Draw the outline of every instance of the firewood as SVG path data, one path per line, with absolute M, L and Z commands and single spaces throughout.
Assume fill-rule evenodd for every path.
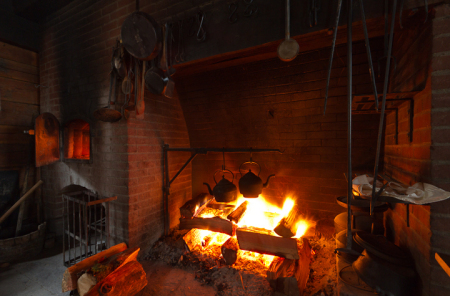
M 85 273 L 78 279 L 77 284 L 77 289 L 79 296 L 83 296 L 93 287 L 97 284 L 97 282 L 96 278 L 92 275 L 88 273 Z
M 131 261 L 120 267 L 107 276 L 107 277 L 100 282 L 95 285 L 85 296 L 131 296 L 135 295 L 144 288 L 147 284 L 146 274 L 142 267 L 142 265 L 136 261 Z
M 221 251 L 226 264 L 231 265 L 235 263 L 237 259 L 237 255 L 239 248 L 237 240 L 235 237 L 230 237 L 221 247 Z
M 187 218 L 191 218 L 196 216 L 206 205 L 213 197 L 211 195 L 204 193 L 200 193 L 197 197 L 193 198 L 185 203 L 181 208 L 180 206 L 180 213 L 182 217 Z
M 183 236 L 183 239 L 189 251 L 192 252 L 196 246 L 201 244 L 201 230 L 195 228 L 193 229 L 192 229 Z
M 288 296 L 292 296 L 303 295 L 309 275 L 310 269 L 311 251 L 311 247 L 308 240 L 306 238 L 298 239 L 298 249 L 299 259 L 297 260 L 279 258 L 275 258 L 272 262 L 267 272 L 267 278 L 272 288 L 276 291 Z
M 111 256 L 121 252 L 128 248 L 125 243 L 120 243 L 120 244 L 113 246 L 108 249 L 89 257 L 78 263 L 66 269 L 63 275 L 62 286 L 62 291 L 63 293 L 71 290 L 75 290 L 77 287 L 77 281 L 79 276 L 86 270 L 96 263 L 110 257 Z
M 297 231 L 298 222 L 299 222 L 301 217 L 301 213 L 297 205 L 294 205 L 286 217 L 283 217 L 279 223 L 274 229 L 275 232 L 279 235 L 283 237 L 288 238 L 295 236 Z
M 94 264 L 87 272 L 91 274 L 95 277 L 97 282 L 99 282 L 102 280 L 113 271 L 123 265 L 131 261 L 136 261 L 140 248 L 134 247 L 135 248 L 130 248 L 120 253 L 116 254 L 101 262 Z
M 254 251 L 260 253 L 274 255 L 290 259 L 299 259 L 297 248 L 297 243 L 296 239 L 290 238 L 279 237 L 271 234 L 270 231 L 266 231 L 254 228 L 237 228 L 236 233 L 240 249 L 245 250 Z
M 247 210 L 248 201 L 244 201 L 239 207 L 227 216 L 227 219 L 234 222 L 234 223 L 238 224 L 240 220 L 243 216 L 244 215 L 246 210 Z
M 233 226 L 232 222 L 218 217 L 208 218 L 199 218 L 195 217 L 191 219 L 180 219 L 180 224 L 179 229 L 189 229 L 196 228 L 208 230 L 216 232 L 219 232 L 227 234 L 231 236 L 233 233 Z

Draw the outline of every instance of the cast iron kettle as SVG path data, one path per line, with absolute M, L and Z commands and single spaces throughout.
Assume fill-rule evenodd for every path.
M 242 163 L 239 169 L 240 174 L 242 175 L 241 170 L 242 165 L 247 164 L 255 164 L 260 168 L 257 176 L 250 170 L 244 175 L 240 178 L 239 183 L 239 189 L 241 194 L 246 198 L 258 198 L 261 193 L 262 193 L 262 189 L 267 187 L 269 183 L 270 178 L 276 175 L 273 174 L 269 175 L 267 179 L 266 183 L 263 184 L 263 182 L 259 176 L 261 169 L 260 165 L 257 163 L 252 161 L 250 157 L 250 161 Z
M 215 200 L 218 202 L 228 202 L 235 201 L 237 198 L 237 189 L 236 185 L 233 184 L 234 176 L 234 175 L 230 170 L 226 169 L 221 169 L 223 170 L 217 170 L 214 175 L 213 177 L 216 184 L 216 185 L 212 191 L 211 188 L 208 183 L 202 183 L 207 186 L 210 194 L 214 196 Z M 225 173 L 226 171 L 232 174 L 233 178 L 231 182 L 229 180 L 225 179 L 224 175 L 222 175 L 222 179 L 217 183 L 215 176 L 217 172 L 221 172 Z

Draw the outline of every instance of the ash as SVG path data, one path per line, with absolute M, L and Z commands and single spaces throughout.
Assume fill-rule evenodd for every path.
M 238 256 L 238 260 L 231 266 L 227 266 L 222 258 L 220 246 L 214 245 L 203 247 L 199 246 L 189 252 L 186 247 L 182 237 L 189 231 L 185 230 L 176 230 L 167 236 L 163 237 L 152 246 L 145 259 L 155 261 L 162 261 L 173 266 L 187 270 L 195 275 L 196 279 L 204 285 L 214 286 L 217 295 L 262 295 L 282 295 L 273 291 L 266 278 L 268 268 L 257 254 L 253 258 Z M 315 253 L 312 257 L 310 268 L 310 275 L 304 295 L 325 296 L 335 295 L 337 278 L 334 252 L 335 246 L 335 239 L 316 236 L 307 237 Z

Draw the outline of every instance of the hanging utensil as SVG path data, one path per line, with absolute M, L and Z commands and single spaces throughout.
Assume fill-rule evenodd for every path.
M 225 162 L 224 151 L 223 154 L 223 162 L 222 169 L 215 172 L 213 176 L 214 181 L 216 184 L 212 191 L 208 183 L 202 183 L 207 186 L 209 193 L 214 196 L 217 202 L 231 202 L 237 200 L 237 187 L 233 183 L 234 178 L 234 174 L 229 170 L 225 168 Z M 218 182 L 216 181 L 215 176 L 219 172 L 223 172 L 222 179 Z M 232 181 L 225 179 L 224 174 L 227 172 L 232 175 Z
M 136 11 L 129 15 L 125 20 L 121 28 L 121 33 L 123 45 L 130 54 L 135 57 L 142 60 L 150 60 L 157 56 L 161 50 L 162 46 L 162 30 L 156 21 L 149 15 L 140 11 Z
M 151 93 L 156 94 L 162 94 L 165 89 L 167 81 L 165 79 L 163 71 L 156 66 L 158 62 L 158 60 L 156 59 L 151 61 L 151 68 L 146 72 L 145 77 L 145 85 L 146 87 Z
M 171 60 L 172 52 L 171 53 L 172 45 L 172 38 L 168 37 L 171 36 L 172 31 L 171 24 L 167 23 L 166 26 L 166 68 L 167 70 L 166 75 L 167 82 L 166 87 L 164 91 L 164 96 L 169 97 L 167 98 L 172 98 L 174 92 L 175 84 L 171 77 L 172 74 L 175 73 L 175 69 L 171 67 L 171 63 L 168 62 Z
M 242 195 L 246 198 L 258 198 L 262 192 L 263 188 L 267 188 L 269 181 L 271 177 L 276 176 L 273 174 L 269 175 L 267 179 L 266 183 L 263 184 L 263 182 L 259 175 L 261 171 L 261 166 L 257 163 L 252 161 L 252 157 L 250 157 L 250 161 L 245 162 L 240 165 L 239 170 L 242 177 L 239 179 L 239 190 Z M 244 164 L 256 165 L 259 167 L 259 171 L 257 175 L 252 172 L 251 169 L 244 175 L 242 176 L 241 169 Z
M 320 0 L 309 0 L 308 2 L 309 20 L 309 26 L 312 27 L 317 26 L 318 20 L 318 12 L 320 9 Z
M 117 79 L 116 76 L 116 72 L 114 69 L 114 55 L 111 61 L 110 79 L 109 94 L 108 103 L 106 107 L 97 109 L 92 115 L 98 120 L 106 122 L 115 122 L 121 119 L 122 113 L 110 107 L 115 104 L 116 94 L 116 83 Z M 111 97 L 114 96 L 114 100 L 112 102 Z M 114 48 L 113 51 L 114 54 Z
M 196 34 L 197 40 L 198 42 L 202 42 L 206 40 L 206 37 L 207 35 L 203 25 L 206 14 L 201 11 L 199 11 L 199 12 L 197 15 L 197 21 L 199 25 L 199 27 Z
M 278 47 L 277 51 L 278 57 L 283 61 L 287 61 L 285 62 L 291 61 L 298 55 L 299 51 L 299 45 L 296 40 L 290 38 L 290 0 L 286 0 L 286 8 L 285 31 L 285 39 Z
M 146 61 L 142 61 L 142 70 L 139 77 L 136 79 L 140 79 L 140 90 L 136 104 L 136 118 L 139 119 L 144 119 L 145 105 L 145 87 L 144 89 L 145 83 L 145 79 Z

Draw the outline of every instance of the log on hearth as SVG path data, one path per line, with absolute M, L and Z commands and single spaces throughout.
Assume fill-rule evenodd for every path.
M 186 246 L 190 252 L 192 252 L 196 246 L 201 245 L 201 240 L 202 236 L 201 231 L 200 229 L 193 228 L 195 229 L 192 229 L 183 236 L 183 239 L 186 244 Z
M 208 218 L 201 218 L 195 217 L 191 219 L 180 219 L 180 224 L 179 229 L 191 229 L 195 228 L 213 231 L 227 234 L 231 236 L 233 233 L 233 226 L 232 222 L 218 217 Z
M 239 228 L 236 230 L 236 234 L 240 249 L 245 250 L 254 251 L 260 253 L 274 255 L 285 258 L 292 259 L 299 259 L 297 248 L 297 240 L 292 238 L 288 238 L 280 237 L 272 235 L 270 231 L 255 228 Z
M 198 196 L 188 201 L 181 207 L 180 208 L 180 215 L 185 218 L 192 218 L 197 216 L 204 208 L 210 200 L 214 197 L 210 195 L 205 193 L 200 193 Z
M 272 288 L 276 291 L 288 296 L 294 296 L 303 295 L 309 276 L 310 271 L 311 249 L 309 242 L 305 237 L 298 240 L 298 249 L 299 259 L 295 260 L 279 258 L 275 258 L 272 262 L 267 273 L 267 278 Z
M 301 217 L 301 213 L 299 207 L 296 205 L 294 205 L 286 217 L 283 217 L 278 224 L 274 229 L 275 232 L 279 235 L 283 237 L 288 238 L 292 237 L 296 235 L 297 231 L 298 222 L 300 221 Z
M 227 219 L 237 224 L 238 224 L 241 219 L 245 213 L 247 209 L 248 203 L 248 201 L 244 201 L 242 204 L 231 213 L 227 216 Z
M 131 261 L 117 269 L 111 273 L 104 279 L 93 287 L 89 291 L 85 296 L 131 296 L 135 295 L 144 288 L 147 284 L 146 274 L 142 266 L 139 262 L 135 261 Z
M 222 255 L 227 265 L 231 265 L 235 263 L 237 259 L 237 255 L 239 248 L 239 246 L 236 238 L 234 237 L 230 237 L 221 247 L 221 249 Z
M 79 276 L 86 270 L 98 262 L 123 251 L 128 248 L 125 243 L 120 243 L 120 244 L 113 246 L 108 249 L 89 257 L 78 263 L 66 269 L 63 275 L 62 286 L 62 291 L 63 293 L 68 291 L 77 289 L 77 281 Z

